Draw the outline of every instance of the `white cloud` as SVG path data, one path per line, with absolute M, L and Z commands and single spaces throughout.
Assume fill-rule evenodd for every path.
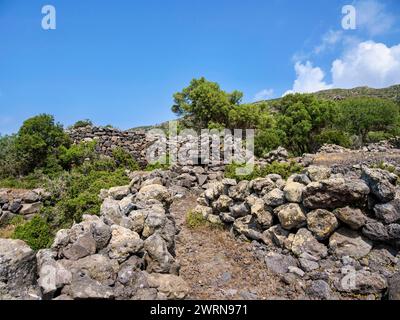
M 297 62 L 295 65 L 295 69 L 297 78 L 294 82 L 292 90 L 286 92 L 284 95 L 291 93 L 310 93 L 322 90 L 330 89 L 332 86 L 327 84 L 324 80 L 325 75 L 321 68 L 317 67 L 313 67 L 312 62 L 308 61 L 304 64 Z
M 374 36 L 386 33 L 392 28 L 395 23 L 395 17 L 391 13 L 387 12 L 386 5 L 376 0 L 360 0 L 355 3 L 356 11 L 356 22 L 357 28 L 365 30 L 369 35 Z
M 382 43 L 376 43 L 372 41 L 361 42 L 357 47 L 350 50 L 340 59 L 335 60 L 332 65 L 332 79 L 334 87 L 348 88 L 358 86 L 368 86 L 378 88 L 384 87 L 400 83 L 400 45 L 389 47 Z
M 377 88 L 381 88 L 400 83 L 400 44 L 392 47 L 388 47 L 382 43 L 376 43 L 373 41 L 367 41 L 350 48 L 340 59 L 336 59 L 332 64 L 331 72 L 332 78 L 332 84 L 327 84 L 324 73 L 319 67 L 315 67 L 308 61 L 304 64 L 297 62 L 295 68 L 297 78 L 294 82 L 293 89 L 284 94 L 296 92 L 307 93 L 333 88 L 351 88 L 361 86 L 367 86 Z
M 270 99 L 274 96 L 274 90 L 272 89 L 265 89 L 255 94 L 253 101 L 258 101 Z

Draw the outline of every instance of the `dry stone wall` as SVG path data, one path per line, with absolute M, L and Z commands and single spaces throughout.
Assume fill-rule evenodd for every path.
M 396 186 L 397 176 L 385 170 L 364 168 L 347 175 L 333 174 L 330 168 L 311 166 L 302 174 L 293 175 L 286 181 L 274 174 L 251 181 L 237 181 L 230 179 L 225 179 L 209 186 L 198 200 L 199 204 L 194 211 L 200 213 L 209 221 L 223 223 L 240 239 L 253 242 L 256 257 L 264 261 L 268 269 L 281 276 L 286 284 L 296 284 L 303 293 L 305 298 L 326 299 L 342 299 L 353 297 L 374 299 L 383 297 L 388 291 L 395 295 L 390 283 L 399 283 L 393 280 L 398 278 L 400 269 L 400 188 Z
M 7 224 L 13 218 L 18 215 L 22 216 L 26 219 L 30 219 L 34 215 L 39 212 L 42 206 L 43 201 L 48 197 L 48 194 L 42 189 L 27 190 L 11 189 L 2 188 L 0 191 L 0 227 Z

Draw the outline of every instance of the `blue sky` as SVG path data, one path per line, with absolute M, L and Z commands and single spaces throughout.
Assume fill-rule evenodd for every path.
M 166 121 L 174 117 L 170 110 L 173 94 L 189 84 L 192 78 L 203 76 L 210 80 L 219 82 L 222 88 L 228 91 L 238 89 L 245 93 L 244 102 L 263 98 L 278 97 L 287 92 L 310 92 L 326 88 L 365 85 L 381 87 L 400 82 L 400 0 L 332 0 L 328 1 L 312 0 L 297 1 L 291 0 L 141 0 L 45 0 L 0 0 L 0 134 L 16 132 L 24 119 L 39 113 L 52 113 L 63 125 L 70 125 L 79 119 L 89 118 L 99 125 L 111 124 L 123 129 Z M 353 4 L 357 10 L 357 30 L 342 30 L 342 5 Z M 56 8 L 57 30 L 42 30 L 42 6 L 51 3 Z

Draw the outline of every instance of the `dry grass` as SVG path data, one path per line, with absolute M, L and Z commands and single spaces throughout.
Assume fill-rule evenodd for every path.
M 15 226 L 10 224 L 2 228 L 0 228 L 0 238 L 6 238 L 4 239 L 11 238 L 11 237 L 15 229 Z

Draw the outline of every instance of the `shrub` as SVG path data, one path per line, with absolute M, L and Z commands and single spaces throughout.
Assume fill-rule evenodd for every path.
M 19 130 L 15 141 L 15 145 L 18 155 L 21 160 L 21 166 L 20 171 L 23 175 L 32 172 L 38 168 L 54 167 L 56 163 L 56 156 L 61 146 L 68 147 L 70 144 L 70 140 L 67 134 L 63 131 L 63 127 L 54 121 L 54 116 L 44 114 L 30 118 L 25 121 Z M 52 158 L 48 158 L 51 154 Z
M 391 134 L 386 132 L 380 131 L 372 132 L 372 131 L 368 133 L 366 138 L 366 142 L 370 143 L 374 143 L 388 139 L 392 137 L 392 135 Z
M 116 147 L 118 148 L 114 148 L 112 152 L 114 160 L 115 160 L 118 167 L 124 167 L 132 171 L 139 170 L 139 166 L 138 164 L 131 154 L 130 154 L 122 148 L 120 147 Z
M 348 132 L 362 137 L 362 141 L 366 143 L 368 132 L 374 131 L 389 132 L 395 130 L 399 123 L 399 107 L 394 102 L 379 98 L 360 97 L 358 98 L 347 99 L 340 102 L 340 117 L 339 126 L 344 130 L 348 131 Z
M 334 144 L 347 148 L 351 146 L 351 140 L 348 134 L 342 131 L 338 130 L 324 130 L 322 133 L 317 136 L 316 137 L 316 141 L 320 147 L 324 144 Z
M 95 148 L 97 143 L 95 140 L 90 142 L 82 142 L 78 144 L 73 145 L 69 148 L 63 147 L 65 146 L 60 147 L 60 152 L 59 159 L 63 168 L 69 170 L 74 166 L 78 166 L 83 164 L 86 159 L 94 160 L 97 156 L 95 152 Z
M 47 189 L 52 193 L 52 197 L 46 205 L 44 211 L 48 220 L 54 228 L 64 227 L 68 227 L 74 222 L 80 222 L 84 214 L 99 214 L 100 210 L 101 202 L 99 195 L 101 189 L 108 189 L 115 186 L 129 184 L 129 179 L 123 168 L 116 169 L 112 166 L 112 162 L 101 160 L 93 163 L 84 164 L 83 166 L 72 169 L 71 172 L 64 173 L 58 180 L 53 183 L 48 185 Z
M 76 122 L 75 123 L 72 127 L 72 128 L 77 129 L 82 127 L 93 126 L 93 122 L 92 121 L 88 119 L 83 119 L 85 120 L 80 120 Z
M 304 169 L 301 165 L 294 162 L 286 163 L 288 162 L 272 162 L 274 163 L 265 166 L 261 168 L 261 173 L 262 177 L 264 177 L 269 174 L 278 174 L 284 179 L 286 179 L 293 174 L 298 173 L 299 173 Z
M 3 178 L 13 176 L 17 176 L 19 172 L 21 165 L 20 159 L 17 152 L 15 145 L 16 136 L 14 135 L 9 136 L 0 136 L 0 179 Z
M 221 229 L 225 226 L 221 223 L 212 223 L 206 219 L 205 219 L 201 213 L 198 213 L 190 210 L 186 216 L 186 224 L 189 228 L 194 229 L 202 227 L 208 227 L 212 229 Z
M 170 167 L 170 160 L 168 155 L 160 158 L 159 160 L 152 163 L 148 163 L 146 167 L 145 166 L 145 171 L 149 171 L 160 170 L 168 170 Z
M 13 239 L 19 239 L 25 241 L 32 249 L 37 250 L 48 247 L 52 243 L 53 237 L 49 226 L 43 218 L 38 215 L 36 215 L 29 221 L 16 227 L 12 236 Z
M 260 157 L 269 152 L 279 147 L 282 143 L 282 138 L 285 134 L 279 130 L 273 129 L 267 129 L 265 130 L 257 130 L 257 135 L 256 133 L 254 144 L 255 142 L 255 154 Z

